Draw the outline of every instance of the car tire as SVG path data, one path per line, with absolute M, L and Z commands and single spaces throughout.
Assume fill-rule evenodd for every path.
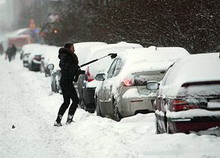
M 57 86 L 56 88 L 56 83 L 57 82 L 53 81 L 51 83 L 51 88 L 52 92 L 58 93 Z
M 85 110 L 86 109 L 85 104 L 83 98 L 81 98 L 79 102 L 79 104 L 82 110 L 83 108 Z
M 156 123 L 156 134 L 162 134 L 162 133 L 159 126 L 157 119 L 155 125 Z
M 51 84 L 51 91 L 54 92 L 55 92 L 55 90 L 53 82 Z
M 32 61 L 29 65 L 28 63 L 28 69 L 29 71 L 33 71 Z
M 96 105 L 96 109 L 95 109 L 97 117 L 98 116 L 103 117 L 101 113 L 101 111 L 96 97 L 95 101 Z
M 171 134 L 171 131 L 170 130 L 168 120 L 166 123 L 166 132 L 167 134 Z
M 120 115 L 118 108 L 117 103 L 118 102 L 114 101 L 113 105 L 114 115 L 113 113 L 114 117 L 115 122 L 116 121 L 120 121 L 122 118 L 121 113 Z

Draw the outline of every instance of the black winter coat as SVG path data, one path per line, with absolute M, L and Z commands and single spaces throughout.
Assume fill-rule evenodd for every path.
M 78 59 L 75 53 L 71 53 L 68 49 L 62 48 L 61 49 L 60 47 L 59 52 L 58 58 L 60 59 L 59 66 L 61 69 L 61 82 L 66 83 L 72 83 L 72 82 L 77 80 L 76 77 L 78 77 L 78 67 L 79 69 L 78 63 Z

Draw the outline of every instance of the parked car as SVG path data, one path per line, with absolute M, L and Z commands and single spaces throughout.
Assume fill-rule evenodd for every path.
M 127 50 L 127 53 L 121 53 L 113 62 L 104 77 L 102 82 L 96 89 L 95 95 L 96 105 L 96 112 L 98 116 L 109 117 L 119 121 L 121 118 L 134 115 L 138 113 L 146 113 L 153 112 L 152 102 L 156 96 L 156 91 L 154 90 L 150 91 L 145 88 L 146 84 L 149 80 L 160 81 L 168 67 L 175 61 L 190 54 L 184 49 L 176 47 L 160 48 L 145 48 L 139 49 Z
M 21 50 L 21 55 L 22 53 L 21 57 L 22 61 L 24 67 L 28 67 L 29 63 L 29 56 L 33 50 L 37 47 L 39 47 L 39 44 L 27 44 L 23 46 Z
M 40 71 L 45 74 L 45 77 L 47 77 L 51 76 L 51 72 L 52 74 L 51 70 L 48 69 L 48 65 L 50 64 L 54 64 L 54 69 L 58 70 L 59 69 L 58 65 L 59 61 L 58 56 L 58 51 L 60 47 L 54 46 L 45 45 L 44 50 L 45 53 L 42 54 L 42 59 L 40 65 Z
M 101 59 L 94 63 L 90 64 L 84 68 L 85 74 L 83 74 L 79 76 L 78 85 L 79 96 L 80 104 L 81 108 L 82 108 L 89 112 L 93 113 L 95 110 L 95 101 L 94 99 L 95 89 L 97 85 L 101 81 L 97 81 L 95 76 L 100 72 L 104 72 L 111 64 L 112 63 L 112 59 L 107 55 L 110 53 L 120 53 L 126 50 L 127 49 L 143 48 L 140 44 L 132 43 L 120 42 L 120 43 L 104 45 L 95 47 L 93 47 L 90 54 L 86 57 L 85 62 L 87 62 L 92 61 L 92 60 L 101 58 Z M 103 58 L 101 57 L 106 56 L 108 57 Z
M 156 118 L 156 125 L 157 133 L 175 133 L 180 132 L 189 133 L 192 131 L 196 131 L 205 130 L 214 127 L 220 127 L 220 75 L 219 70 L 220 64 L 219 53 L 212 53 L 208 54 L 202 54 L 192 55 L 185 58 L 181 60 L 176 62 L 173 66 L 170 67 L 163 79 L 160 83 L 156 82 L 149 82 L 146 87 L 151 90 L 159 89 L 157 98 L 154 105 L 155 112 Z
M 28 57 L 28 69 L 31 71 L 40 71 L 41 69 L 41 62 L 44 58 L 43 55 L 45 52 L 45 45 L 42 45 L 38 44 L 40 45 L 35 45 L 35 46 L 31 51 L 29 56 Z

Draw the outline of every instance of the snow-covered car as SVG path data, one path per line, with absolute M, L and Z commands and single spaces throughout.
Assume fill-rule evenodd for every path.
M 154 105 L 156 118 L 156 125 L 157 133 L 174 133 L 181 132 L 188 133 L 191 131 L 195 131 L 206 130 L 210 128 L 216 127 L 220 127 L 220 75 L 219 70 L 220 64 L 219 53 L 210 53 L 208 54 L 202 54 L 192 55 L 185 58 L 177 62 L 172 66 L 169 69 L 161 82 L 161 83 L 154 82 L 150 82 L 147 84 L 147 88 L 153 90 L 159 88 L 158 95 Z
M 35 45 L 35 46 L 31 51 L 29 56 L 28 57 L 28 69 L 31 71 L 40 71 L 41 69 L 41 62 L 43 59 L 43 54 L 46 53 L 45 48 L 47 46 L 43 45 L 39 44 L 40 45 Z
M 99 73 L 105 71 L 111 64 L 113 60 L 109 57 L 108 58 L 108 54 L 113 53 L 119 53 L 123 52 L 128 49 L 143 48 L 140 44 L 134 43 L 118 42 L 120 43 L 97 46 L 91 49 L 91 53 L 86 57 L 85 62 L 88 62 L 96 59 L 100 59 L 98 61 L 91 64 L 85 67 L 85 74 L 80 75 L 78 82 L 79 96 L 80 103 L 81 107 L 87 111 L 92 112 L 94 112 L 96 107 L 94 98 L 95 90 L 96 86 L 101 82 L 97 81 L 95 76 Z M 101 58 L 104 57 L 106 58 Z
M 156 91 L 151 91 L 146 89 L 146 85 L 149 80 L 160 81 L 168 68 L 172 64 L 177 60 L 189 55 L 189 54 L 185 49 L 177 47 L 169 47 L 165 48 L 161 47 L 158 48 L 154 47 L 149 48 L 143 48 L 137 49 L 127 50 L 127 53 L 121 53 L 113 62 L 108 70 L 106 75 L 101 83 L 97 86 L 95 94 L 96 106 L 96 111 L 97 115 L 110 117 L 118 121 L 122 118 L 125 117 L 134 115 L 138 113 L 146 113 L 153 112 L 152 102 L 153 102 L 156 96 Z
M 45 45 L 44 50 L 45 53 L 42 54 L 42 59 L 40 64 L 40 68 L 41 72 L 45 74 L 45 77 L 47 77 L 51 76 L 51 72 L 52 74 L 51 70 L 48 69 L 48 65 L 50 64 L 54 64 L 54 69 L 57 69 L 55 70 L 59 69 L 58 65 L 59 61 L 58 56 L 58 51 L 60 47 L 54 46 Z
M 22 62 L 24 67 L 28 67 L 29 63 L 29 56 L 33 51 L 35 48 L 41 46 L 38 44 L 27 44 L 23 46 L 21 50 L 21 56 Z

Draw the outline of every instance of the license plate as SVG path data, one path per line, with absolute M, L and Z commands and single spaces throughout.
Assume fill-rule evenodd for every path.
M 213 99 L 209 100 L 209 102 L 219 102 L 220 104 L 220 99 Z
M 212 109 L 220 109 L 220 99 L 213 99 L 209 101 L 207 105 L 207 108 Z

